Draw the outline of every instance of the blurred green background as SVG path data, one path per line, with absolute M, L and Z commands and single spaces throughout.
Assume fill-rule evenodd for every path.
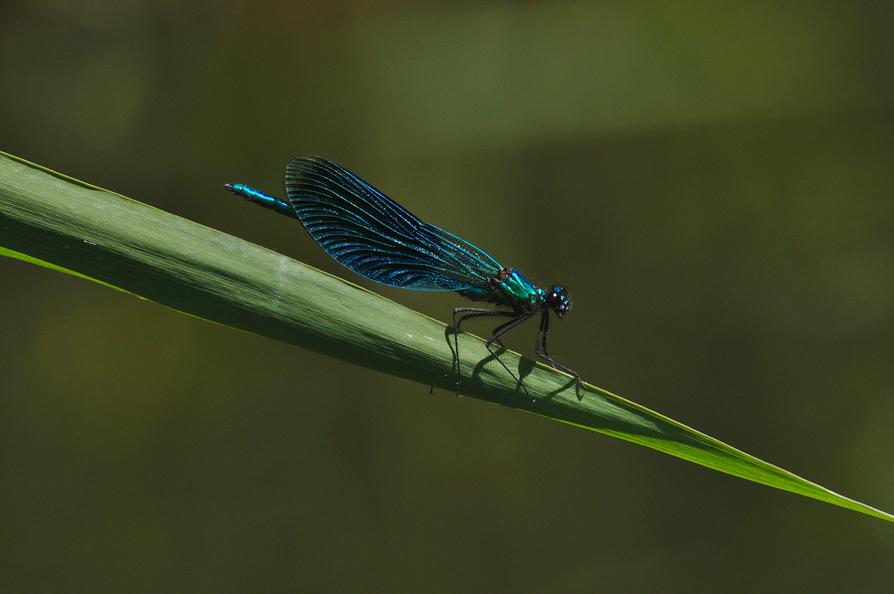
M 279 193 L 284 164 L 294 153 L 318 153 L 347 165 L 422 217 L 466 237 L 538 281 L 568 283 L 576 310 L 553 329 L 552 352 L 588 379 L 842 493 L 892 512 L 894 428 L 894 85 L 890 3 L 383 2 L 218 2 L 20 0 L 0 7 L 0 149 L 263 245 L 362 284 L 444 321 L 459 300 L 374 286 L 337 267 L 294 223 L 232 199 L 220 185 L 240 180 Z M 0 260 L 0 590 L 22 592 L 319 591 L 390 592 L 889 592 L 894 581 L 894 529 L 884 522 L 724 476 L 629 444 L 363 370 L 278 343 L 209 324 L 114 291 L 15 261 Z M 513 333 L 508 345 L 530 354 L 535 327 Z

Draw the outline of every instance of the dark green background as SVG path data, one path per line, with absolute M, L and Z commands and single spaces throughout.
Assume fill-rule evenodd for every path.
M 224 2 L 27 0 L 0 7 L 0 148 L 356 280 L 315 246 L 295 224 L 230 198 L 220 185 L 241 180 L 278 193 L 284 163 L 297 152 L 317 153 L 344 163 L 426 219 L 460 234 L 541 282 L 564 281 L 575 297 L 575 311 L 552 331 L 554 353 L 590 380 L 838 491 L 892 512 L 894 428 L 894 44 L 886 3 L 604 3 Z M 196 320 L 109 289 L 5 259 L 0 275 L 0 592 L 322 591 L 378 592 L 888 592 L 894 582 L 894 528 L 884 522 L 725 476 L 622 442 L 359 369 L 288 346 Z M 374 287 L 378 291 L 444 321 L 458 299 Z M 530 353 L 535 328 L 524 327 L 508 343 Z

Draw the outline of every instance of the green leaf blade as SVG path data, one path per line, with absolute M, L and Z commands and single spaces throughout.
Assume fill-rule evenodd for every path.
M 454 391 L 453 359 L 447 326 L 344 280 L 255 245 L 0 152 L 0 255 L 16 258 L 109 286 L 203 319 L 292 344 L 365 367 Z M 502 355 L 507 365 L 521 375 L 532 400 L 499 365 L 481 364 L 490 360 L 481 338 L 462 334 L 463 393 L 472 396 L 638 444 L 734 476 L 836 505 L 891 522 L 894 516 L 834 492 L 745 453 L 667 417 L 587 383 L 580 387 L 581 401 L 569 376 L 511 352 Z

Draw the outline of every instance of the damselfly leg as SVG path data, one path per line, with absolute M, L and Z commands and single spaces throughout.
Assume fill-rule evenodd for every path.
M 547 345 L 549 330 L 549 311 L 544 309 L 541 315 L 541 320 L 535 345 L 535 354 L 548 362 L 552 366 L 573 376 L 576 381 L 576 390 L 582 382 L 580 375 L 575 371 L 557 362 L 552 356 L 548 354 Z M 582 400 L 582 396 L 577 394 L 578 400 Z
M 527 392 L 520 380 L 508 367 L 502 360 L 497 352 L 492 349 L 492 345 L 495 341 L 500 349 L 506 349 L 498 338 L 507 331 L 525 319 L 530 316 L 519 317 L 515 312 L 480 308 L 459 307 L 455 308 L 453 317 L 454 337 L 454 346 L 456 382 L 456 392 L 458 396 L 461 377 L 461 363 L 458 338 L 463 322 L 469 319 L 481 317 L 512 317 L 513 319 L 497 327 L 492 334 L 491 338 L 484 344 L 491 354 L 519 385 Z

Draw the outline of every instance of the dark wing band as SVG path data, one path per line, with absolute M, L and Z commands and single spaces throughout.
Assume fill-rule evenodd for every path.
M 488 279 L 503 267 L 490 256 L 473 245 L 435 226 L 425 223 L 366 182 L 335 163 L 316 156 L 297 156 L 286 167 L 285 184 L 289 202 L 308 233 L 332 257 L 347 268 L 371 280 L 391 286 L 418 290 L 439 291 L 457 291 L 486 285 Z

